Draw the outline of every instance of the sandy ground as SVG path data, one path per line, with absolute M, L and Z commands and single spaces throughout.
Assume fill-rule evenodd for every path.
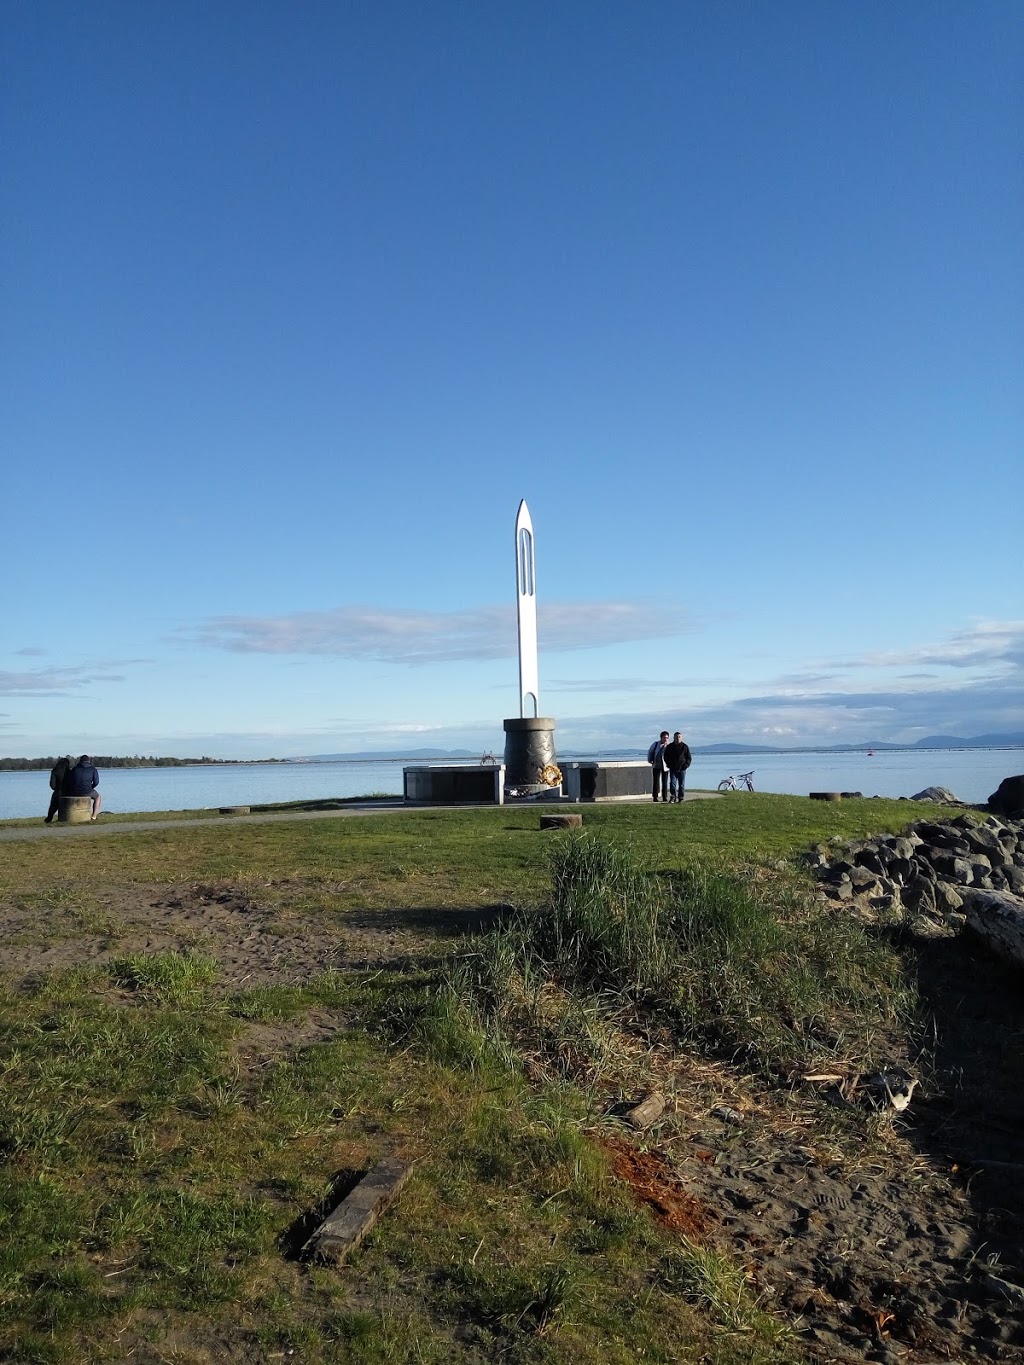
M 820 1361 L 938 1362 L 977 1359 L 1024 1362 L 1024 1239 L 1024 1044 L 1020 973 L 989 958 L 965 939 L 945 939 L 912 946 L 921 993 L 934 1019 L 935 1060 L 906 1113 L 879 1120 L 890 1125 L 886 1142 L 866 1142 L 859 1157 L 834 1140 L 832 1112 L 815 1085 L 788 1092 L 757 1091 L 739 1077 L 725 1109 L 679 1084 L 668 1120 L 643 1138 L 605 1136 L 616 1170 L 653 1214 L 679 1233 L 732 1251 L 770 1307 L 793 1324 L 810 1357 Z M 248 889 L 227 883 L 122 887 L 93 897 L 87 907 L 21 905 L 0 897 L 0 922 L 8 974 L 26 980 L 52 969 L 139 952 L 199 947 L 221 964 L 216 990 L 303 982 L 325 970 L 435 963 L 465 933 L 495 921 L 501 909 L 347 911 L 326 919 L 301 911 L 305 896 L 330 897 L 331 887 L 291 878 Z M 271 1053 L 296 1042 L 295 1025 L 275 1026 L 248 1044 Z M 323 1022 L 310 1018 L 297 1027 L 312 1039 Z

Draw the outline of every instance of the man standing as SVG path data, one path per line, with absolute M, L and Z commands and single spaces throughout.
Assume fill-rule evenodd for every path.
M 653 778 L 653 801 L 658 803 L 659 797 L 664 802 L 668 802 L 668 784 L 669 772 L 665 757 L 665 753 L 669 738 L 669 731 L 661 731 L 659 739 L 653 742 L 648 751 L 647 760 L 652 766 Z
M 98 788 L 98 772 L 88 755 L 82 755 L 75 767 L 70 770 L 64 790 L 64 794 L 70 796 L 90 796 L 92 800 L 92 810 L 91 819 L 95 822 L 101 807 L 101 798 Z
M 685 774 L 692 761 L 691 751 L 683 739 L 680 731 L 676 731 L 672 741 L 665 749 L 665 759 L 670 773 L 670 801 L 682 803 L 684 799 L 685 783 Z

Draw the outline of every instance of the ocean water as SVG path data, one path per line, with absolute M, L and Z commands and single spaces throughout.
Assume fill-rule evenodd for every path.
M 688 774 L 688 787 L 716 788 L 723 777 L 754 769 L 754 790 L 807 796 L 810 791 L 860 791 L 865 796 L 908 797 L 930 786 L 946 787 L 960 800 L 972 803 L 984 802 L 1004 777 L 1024 772 L 1024 747 L 1006 749 L 880 750 L 869 756 L 867 750 L 839 754 L 816 752 L 695 756 Z
M 947 786 L 961 801 L 983 802 L 1004 777 L 1024 772 L 1024 748 L 1000 749 L 904 750 L 834 754 L 818 752 L 695 756 L 688 778 L 688 788 L 715 788 L 724 777 L 753 769 L 755 790 L 803 795 L 816 790 L 861 791 L 866 796 L 908 797 L 928 786 Z M 368 760 L 315 763 L 248 764 L 163 768 L 102 770 L 100 785 L 105 811 L 116 813 L 214 808 L 222 805 L 253 804 L 383 794 L 401 795 L 404 760 Z M 48 772 L 0 772 L 0 820 L 45 815 L 49 800 Z

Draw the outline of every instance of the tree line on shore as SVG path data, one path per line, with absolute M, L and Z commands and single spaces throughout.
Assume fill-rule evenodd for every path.
M 107 756 L 91 755 L 91 761 L 98 768 L 142 768 L 211 765 L 236 762 L 238 760 L 222 760 L 209 757 L 189 758 L 145 756 Z M 30 758 L 0 757 L 0 771 L 19 771 L 50 770 L 58 760 L 55 756 Z

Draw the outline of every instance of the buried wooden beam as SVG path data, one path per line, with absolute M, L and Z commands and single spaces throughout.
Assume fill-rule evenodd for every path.
M 413 1163 L 387 1157 L 373 1168 L 331 1212 L 311 1236 L 302 1249 L 302 1257 L 341 1263 L 359 1245 L 397 1195 L 411 1174 Z
M 665 1096 L 658 1092 L 652 1092 L 641 1101 L 627 1110 L 624 1115 L 625 1121 L 635 1128 L 643 1129 L 648 1127 L 661 1117 L 666 1107 L 666 1101 Z

